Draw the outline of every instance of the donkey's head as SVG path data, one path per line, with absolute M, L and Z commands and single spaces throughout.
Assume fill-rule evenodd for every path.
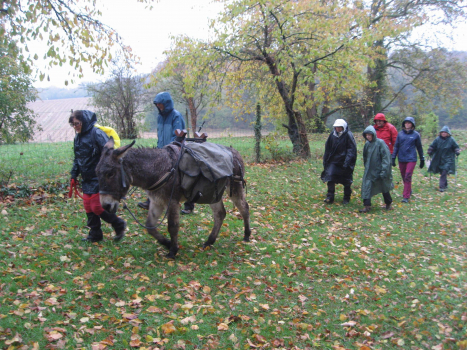
M 130 178 L 124 168 L 123 160 L 125 155 L 135 142 L 135 141 L 128 145 L 114 150 L 114 141 L 112 136 L 109 141 L 106 143 L 102 152 L 100 160 L 96 168 L 99 184 L 100 201 L 103 208 L 110 213 L 114 213 L 117 211 L 119 202 L 128 192 L 130 185 Z

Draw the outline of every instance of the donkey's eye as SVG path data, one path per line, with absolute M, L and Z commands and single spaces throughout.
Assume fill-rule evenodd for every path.
M 109 179 L 114 177 L 115 173 L 113 172 L 109 172 L 111 173 L 107 173 L 107 178 L 109 178 Z

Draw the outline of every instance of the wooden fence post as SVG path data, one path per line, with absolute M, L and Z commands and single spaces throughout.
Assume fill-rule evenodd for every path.
M 261 107 L 259 103 L 258 103 L 256 107 L 256 122 L 254 127 L 256 144 L 255 142 L 255 158 L 257 163 L 261 162 L 260 161 L 260 154 L 261 134 L 261 126 L 262 128 L 261 121 Z

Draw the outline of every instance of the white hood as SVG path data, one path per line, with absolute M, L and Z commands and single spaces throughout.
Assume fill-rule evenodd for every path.
M 343 119 L 336 119 L 333 125 L 333 127 L 342 127 L 344 128 L 344 132 L 347 128 L 347 124 L 345 120 Z

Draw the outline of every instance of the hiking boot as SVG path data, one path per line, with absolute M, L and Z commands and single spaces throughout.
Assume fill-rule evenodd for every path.
M 366 213 L 370 211 L 371 210 L 371 206 L 365 206 L 364 208 L 359 210 L 360 213 Z
M 332 204 L 334 201 L 334 197 L 329 196 L 323 201 L 328 204 Z
M 182 209 L 181 212 L 183 215 L 188 215 L 193 213 L 193 211 L 188 209 Z
M 103 237 L 94 237 L 90 235 L 86 236 L 88 237 L 82 238 L 82 239 L 83 242 L 87 242 L 92 243 L 99 242 L 103 240 Z
M 408 203 L 409 201 L 409 199 L 407 198 L 403 198 L 401 202 L 404 203 Z
M 150 203 L 149 198 L 144 202 L 140 202 L 136 205 L 139 205 L 137 206 L 143 209 L 147 210 L 149 209 L 149 205 Z

